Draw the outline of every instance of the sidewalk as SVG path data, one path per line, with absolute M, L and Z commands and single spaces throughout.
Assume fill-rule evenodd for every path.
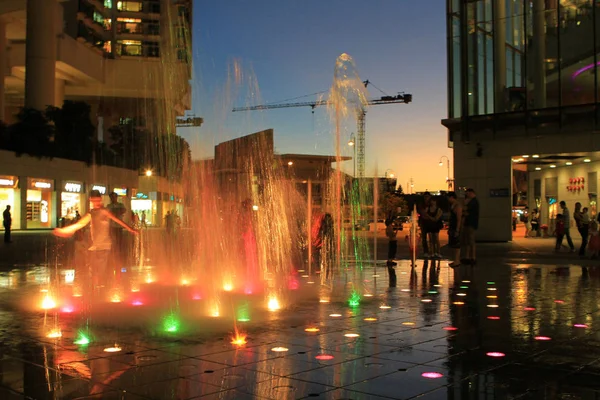
M 600 260 L 581 259 L 577 252 L 581 243 L 581 238 L 576 230 L 571 234 L 576 251 L 572 254 L 566 246 L 559 252 L 555 251 L 555 237 L 541 238 L 524 238 L 525 229 L 521 224 L 513 234 L 512 242 L 477 243 L 477 258 L 480 260 L 499 259 L 506 263 L 533 264 L 572 264 L 588 266 L 600 265 Z M 405 238 L 409 233 L 401 230 L 398 234 L 398 246 L 397 259 L 409 259 L 410 257 L 407 244 Z M 379 260 L 386 260 L 388 241 L 383 232 L 378 232 L 377 255 Z M 440 231 L 440 240 L 443 255 L 448 257 L 451 250 L 446 247 L 448 240 L 447 231 Z M 373 232 L 361 232 L 364 236 L 369 238 L 371 244 L 374 240 Z M 419 245 L 418 257 L 422 256 L 422 250 Z M 562 245 L 567 245 L 565 240 Z
M 524 228 L 520 226 L 514 234 L 513 242 L 495 243 L 477 243 L 477 256 L 481 263 L 486 260 L 495 259 L 501 260 L 506 263 L 531 264 L 572 264 L 588 266 L 600 265 L 600 260 L 581 259 L 576 252 L 571 254 L 566 247 L 558 253 L 554 250 L 555 238 L 524 238 Z M 49 261 L 63 263 L 65 259 L 72 251 L 73 242 L 68 240 L 60 240 L 53 236 L 51 231 L 16 231 L 12 233 L 13 243 L 7 245 L 0 242 L 0 268 L 5 270 L 20 265 L 42 264 Z M 410 256 L 406 240 L 407 231 L 399 231 L 398 236 L 398 246 L 397 259 L 409 259 Z M 387 252 L 388 242 L 384 232 L 378 232 L 377 239 L 377 260 L 387 260 Z M 443 256 L 449 256 L 450 252 L 447 246 L 447 231 L 441 231 L 440 238 Z M 359 232 L 360 236 L 365 237 L 371 249 L 374 245 L 374 232 Z M 577 251 L 581 242 L 578 232 L 573 232 L 573 241 Z M 160 229 L 148 229 L 153 235 L 164 231 Z M 423 253 L 419 248 L 419 257 Z

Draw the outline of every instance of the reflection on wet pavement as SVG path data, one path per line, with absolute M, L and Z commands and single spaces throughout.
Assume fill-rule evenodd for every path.
M 306 398 L 333 399 L 474 399 L 478 398 L 567 399 L 600 398 L 600 324 L 599 320 L 600 268 L 488 264 L 454 270 L 440 264 L 424 266 L 421 261 L 416 269 L 402 263 L 397 267 L 397 287 L 388 287 L 385 270 L 378 267 L 376 279 L 372 268 L 366 268 L 361 276 L 364 295 L 356 308 L 333 298 L 328 302 L 310 295 L 278 313 L 280 318 L 245 324 L 246 344 L 240 347 L 231 344 L 231 328 L 199 335 L 163 337 L 140 327 L 107 325 L 86 344 L 73 344 L 92 315 L 79 312 L 44 313 L 20 308 L 17 303 L 27 298 L 49 279 L 46 267 L 24 268 L 0 276 L 0 399 L 62 399 L 85 398 L 110 399 L 295 399 Z M 60 337 L 46 338 L 40 327 L 54 318 L 60 319 Z M 340 276 L 341 288 L 348 277 Z

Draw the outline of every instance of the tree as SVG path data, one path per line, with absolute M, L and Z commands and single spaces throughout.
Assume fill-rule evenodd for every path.
M 164 134 L 155 138 L 151 153 L 150 164 L 155 171 L 160 175 L 172 180 L 180 180 L 185 172 L 188 171 L 191 161 L 191 152 L 189 144 L 186 140 L 179 136 L 171 134 Z
M 24 154 L 39 158 L 52 158 L 54 154 L 54 128 L 49 122 L 43 112 L 32 108 L 22 108 L 17 115 L 17 122 L 8 127 L 8 135 L 4 135 L 8 138 L 8 149 L 14 151 L 18 157 Z
M 116 162 L 115 166 L 136 170 L 144 167 L 148 162 L 150 151 L 150 134 L 143 128 L 136 127 L 132 122 L 128 124 L 112 126 L 108 131 L 111 141 L 110 147 L 116 156 Z
M 392 219 L 400 215 L 408 215 L 408 206 L 406 202 L 403 197 L 399 196 L 395 193 L 384 193 L 379 200 L 379 214 L 378 218 L 388 219 Z
M 55 156 L 62 158 L 86 162 L 89 166 L 92 162 L 93 148 L 96 130 L 92 122 L 90 116 L 91 108 L 87 103 L 79 101 L 65 101 L 62 108 L 50 106 L 47 108 L 45 114 L 47 119 L 54 124 L 55 128 L 54 144 Z

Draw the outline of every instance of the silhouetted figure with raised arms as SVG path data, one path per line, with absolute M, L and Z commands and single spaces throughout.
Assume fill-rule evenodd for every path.
M 93 274 L 97 276 L 104 276 L 107 266 L 112 244 L 110 230 L 110 222 L 112 221 L 132 233 L 137 234 L 137 231 L 125 223 L 103 206 L 100 192 L 94 189 L 90 195 L 90 201 L 93 208 L 78 221 L 71 225 L 63 228 L 56 228 L 53 232 L 55 236 L 66 238 L 73 236 L 78 231 L 89 225 L 91 230 L 91 236 L 92 246 L 87 250 L 93 253 L 91 258 L 93 269 Z

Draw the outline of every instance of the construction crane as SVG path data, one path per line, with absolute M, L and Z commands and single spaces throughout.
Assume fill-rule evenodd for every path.
M 357 176 L 363 179 L 365 168 L 365 129 L 366 109 L 362 108 L 359 112 L 357 123 L 357 161 Z M 310 107 L 314 111 L 315 107 L 325 106 L 331 103 L 327 100 L 319 100 L 315 101 L 309 102 L 279 103 L 234 108 L 232 112 L 263 110 L 283 108 L 302 107 Z M 385 95 L 379 98 L 373 99 L 367 101 L 367 105 L 380 105 L 402 103 L 407 104 L 412 101 L 412 94 L 405 94 L 401 92 L 394 96 Z M 367 87 L 371 82 L 367 80 L 362 83 Z

